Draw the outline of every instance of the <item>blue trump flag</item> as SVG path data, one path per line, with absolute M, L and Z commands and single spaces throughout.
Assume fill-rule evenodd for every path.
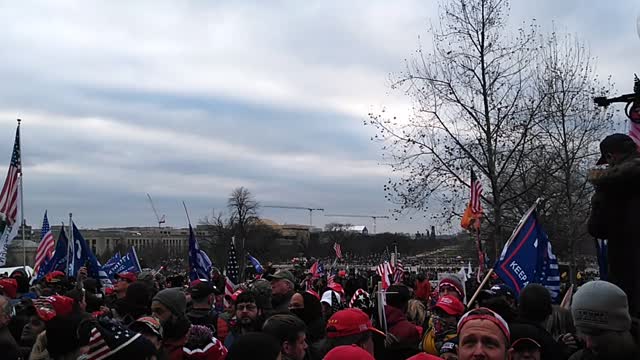
M 69 265 L 70 272 L 67 276 L 76 277 L 81 266 L 87 266 L 88 275 L 93 278 L 98 279 L 104 283 L 110 283 L 108 278 L 101 265 L 97 259 L 86 241 L 74 223 L 73 226 L 73 243 L 71 247 L 72 250 L 70 258 L 70 267 Z
M 59 270 L 60 271 L 66 271 L 67 265 L 67 256 L 68 240 L 65 233 L 64 228 L 61 229 L 52 257 L 45 260 L 38 270 L 38 275 L 37 273 L 36 279 L 41 279 L 47 274 L 53 271 Z
M 102 266 L 103 270 L 108 273 L 108 270 L 114 265 L 121 259 L 121 256 L 119 252 L 117 252 L 103 265 Z
M 135 247 L 131 247 L 125 256 L 122 256 L 116 263 L 112 265 L 105 269 L 106 264 L 102 267 L 109 279 L 113 279 L 115 275 L 124 272 L 129 272 L 138 273 L 142 271 L 140 266 Z
M 552 299 L 557 302 L 560 289 L 560 277 L 557 259 L 552 250 L 551 244 L 539 221 L 534 205 L 523 217 L 511 237 L 511 241 L 507 242 L 504 247 L 499 259 L 494 266 L 494 270 L 504 282 L 514 290 L 518 297 L 521 290 L 529 283 L 538 283 L 543 285 L 550 291 Z
M 248 257 L 250 262 L 251 262 L 255 269 L 256 273 L 260 274 L 264 273 L 264 269 L 258 260 L 254 257 L 249 254 L 247 254 Z
M 191 281 L 198 279 L 205 279 L 209 280 L 213 265 L 207 254 L 202 250 L 200 249 L 191 225 L 189 224 L 189 276 Z

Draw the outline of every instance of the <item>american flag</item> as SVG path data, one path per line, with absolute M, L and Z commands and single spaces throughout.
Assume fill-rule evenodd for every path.
M 227 299 L 232 296 L 234 292 L 235 284 L 227 277 L 225 278 L 225 282 L 224 301 L 224 306 L 227 307 L 231 306 L 231 305 Z
M 404 267 L 402 261 L 399 259 L 397 259 L 397 263 L 394 270 L 393 275 L 394 273 L 394 284 L 398 284 L 402 282 L 402 280 L 404 272 Z
M 45 211 L 41 232 L 41 241 L 37 248 L 34 268 L 34 272 L 37 273 L 39 268 L 44 262 L 46 259 L 50 259 L 52 257 L 55 245 L 55 240 L 50 228 L 47 215 L 47 211 Z
M 482 207 L 481 198 L 483 191 L 482 185 L 476 176 L 473 170 L 471 170 L 471 197 L 470 201 L 471 209 L 474 214 L 478 214 L 482 213 L 483 209 Z
M 109 320 L 104 319 L 100 319 L 94 328 L 90 331 L 89 348 L 88 353 L 83 358 L 89 360 L 98 360 L 114 358 L 128 354 L 130 355 L 133 348 L 138 348 L 140 344 L 131 344 L 137 341 L 142 335 L 129 330 L 126 328 Z
M 0 214 L 4 215 L 8 224 L 9 225 L 13 225 L 17 220 L 19 200 L 19 196 L 18 179 L 22 174 L 20 148 L 19 126 L 17 127 L 13 151 L 11 161 L 6 179 L 0 195 Z
M 232 239 L 228 251 L 227 263 L 226 268 L 226 276 L 230 279 L 232 283 L 236 284 L 238 281 L 239 269 L 237 259 L 236 251 L 234 243 L 234 239 Z
M 336 255 L 337 258 L 342 259 L 342 253 L 340 244 L 336 242 L 333 247 L 335 251 Z
M 332 272 L 332 273 L 327 276 L 327 287 L 332 287 L 335 283 L 335 273 Z
M 386 290 L 390 285 L 389 281 L 389 277 L 392 273 L 391 267 L 388 261 L 385 261 L 379 265 L 378 266 L 376 270 L 377 274 L 382 278 L 382 286 L 383 290 Z

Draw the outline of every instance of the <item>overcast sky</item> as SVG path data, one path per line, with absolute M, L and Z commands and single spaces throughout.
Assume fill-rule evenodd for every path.
M 0 6 L 2 60 L 0 64 L 0 170 L 3 176 L 9 163 L 16 117 L 22 118 L 25 217 L 38 227 L 45 209 L 49 210 L 50 223 L 63 222 L 71 211 L 80 227 L 155 225 L 155 218 L 144 194 L 150 193 L 170 226 L 184 226 L 186 222 L 180 201 L 186 201 L 194 220 L 224 208 L 228 194 L 234 187 L 247 186 L 262 204 L 322 207 L 329 213 L 386 215 L 392 205 L 385 201 L 382 187 L 392 172 L 382 164 L 379 145 L 370 141 L 372 129 L 362 126 L 368 112 L 387 108 L 391 114 L 406 115 L 411 104 L 405 97 L 388 89 L 388 73 L 402 70 L 403 61 L 419 46 L 419 35 L 426 39 L 428 23 L 437 19 L 436 1 L 121 1 L 4 1 Z M 602 1 L 539 1 L 512 1 L 511 23 L 516 24 L 534 18 L 545 31 L 554 23 L 561 30 L 574 33 L 587 42 L 602 74 L 611 74 L 619 91 L 629 91 L 640 48 L 635 22 L 640 8 L 636 0 Z M 378 221 L 378 231 L 416 232 L 432 225 L 419 216 L 398 221 Z M 308 212 L 262 209 L 261 216 L 280 222 L 308 224 Z M 315 225 L 342 219 L 329 219 L 319 214 L 313 217 Z M 371 226 L 371 220 L 363 219 L 354 223 Z

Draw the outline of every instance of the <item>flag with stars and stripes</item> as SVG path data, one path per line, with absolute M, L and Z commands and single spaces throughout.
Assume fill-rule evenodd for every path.
M 236 240 L 232 238 L 228 251 L 226 270 L 226 275 L 229 280 L 234 284 L 238 283 L 239 268 L 237 260 L 237 256 L 234 242 Z
M 19 189 L 20 181 L 22 174 L 20 147 L 20 126 L 18 125 L 16 132 L 13 150 L 10 164 L 5 182 L 0 195 L 0 266 L 5 265 L 8 246 L 18 233 L 19 225 L 17 220 L 20 212 L 21 200 L 21 193 Z
M 399 259 L 396 260 L 396 265 L 394 269 L 393 275 L 394 279 L 394 284 L 398 284 L 402 282 L 404 271 L 404 267 L 402 261 Z
M 338 259 L 342 259 L 343 255 L 342 256 L 341 246 L 340 244 L 336 242 L 333 247 L 334 250 Z
M 47 211 L 45 211 L 43 222 L 41 230 L 41 240 L 37 248 L 36 253 L 34 268 L 34 272 L 37 273 L 41 265 L 46 260 L 52 257 L 55 245 L 55 239 L 50 229 L 47 215 Z
M 145 340 L 138 340 L 142 335 L 129 330 L 121 325 L 102 317 L 98 322 L 90 331 L 89 346 L 88 353 L 81 358 L 89 360 L 98 360 L 114 358 L 133 358 L 139 353 L 140 343 Z
M 483 210 L 481 200 L 483 189 L 482 184 L 477 177 L 474 171 L 471 169 L 471 181 L 470 186 L 471 190 L 470 195 L 470 200 L 461 220 L 461 227 L 468 230 L 475 229 L 477 232 L 480 228 L 480 220 L 483 214 Z
M 383 263 L 379 264 L 377 268 L 376 269 L 377 274 L 381 277 L 382 285 L 382 289 L 385 290 L 391 285 L 389 280 L 389 276 L 393 274 L 392 273 L 391 267 L 388 261 L 384 261 Z
M 523 217 L 510 239 L 505 245 L 499 259 L 494 266 L 496 274 L 519 295 L 520 291 L 529 283 L 538 283 L 544 285 L 550 292 L 554 302 L 557 302 L 560 288 L 560 277 L 557 257 L 553 253 L 551 244 L 539 221 L 534 205 Z

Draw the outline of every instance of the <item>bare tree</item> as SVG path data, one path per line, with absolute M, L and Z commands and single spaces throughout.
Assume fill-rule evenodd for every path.
M 229 221 L 233 226 L 233 231 L 238 241 L 236 245 L 241 255 L 240 263 L 244 274 L 244 270 L 246 263 L 246 256 L 245 241 L 249 232 L 251 227 L 258 223 L 258 217 L 259 203 L 253 197 L 250 191 L 242 186 L 233 190 L 228 199 L 227 205 L 230 215 Z
M 531 91 L 532 74 L 530 69 L 536 50 L 535 26 L 517 29 L 513 38 L 507 37 L 506 20 L 509 6 L 507 0 L 454 0 L 441 3 L 440 26 L 433 29 L 433 51 L 427 54 L 420 48 L 412 59 L 406 62 L 406 70 L 392 78 L 392 88 L 401 89 L 415 101 L 414 114 L 408 119 L 387 118 L 384 114 L 370 114 L 369 123 L 379 130 L 374 139 L 384 141 L 383 150 L 399 180 L 390 180 L 385 187 L 388 199 L 400 206 L 397 211 L 425 210 L 432 204 L 441 208 L 440 219 L 449 220 L 460 213 L 463 188 L 469 187 L 469 174 L 472 167 L 481 175 L 486 195 L 483 199 L 487 212 L 487 219 L 492 229 L 490 238 L 496 246 L 503 241 L 503 208 L 524 194 L 506 191 L 517 181 L 522 170 L 521 163 L 531 149 L 531 131 L 536 123 L 540 102 Z
M 545 181 L 540 183 L 544 188 L 537 189 L 545 199 L 542 205 L 542 212 L 547 230 L 559 251 L 570 259 L 571 269 L 575 269 L 576 249 L 579 242 L 589 238 L 586 232 L 586 223 L 589 213 L 591 188 L 587 180 L 588 170 L 593 168 L 599 156 L 598 144 L 614 126 L 611 112 L 597 109 L 593 103 L 593 96 L 608 95 L 612 87 L 609 81 L 599 79 L 594 67 L 594 62 L 587 49 L 574 35 L 553 33 L 542 39 L 542 46 L 538 54 L 536 70 L 536 85 L 539 97 L 543 99 L 542 118 L 538 125 L 539 133 L 535 139 L 546 153 L 529 160 L 545 175 Z
M 253 197 L 253 196 L 249 190 L 243 187 L 240 187 L 233 190 L 229 198 L 228 199 L 227 206 L 230 212 L 230 222 L 234 224 L 234 229 L 235 235 L 241 238 L 246 238 L 249 227 L 256 223 L 258 216 L 259 204 Z
M 200 225 L 205 227 L 207 235 L 201 238 L 204 240 L 203 246 L 215 264 L 218 264 L 226 266 L 227 256 L 229 245 L 234 235 L 234 225 L 231 219 L 226 217 L 222 211 L 217 212 L 214 210 L 211 216 L 206 216 L 200 220 Z

